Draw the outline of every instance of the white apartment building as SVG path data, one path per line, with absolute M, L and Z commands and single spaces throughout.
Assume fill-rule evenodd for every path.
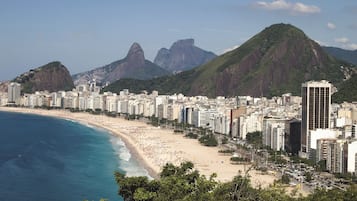
M 129 107 L 128 100 L 118 100 L 118 107 L 117 105 L 118 109 L 118 113 L 122 113 L 127 114 L 129 112 L 128 105 Z
M 251 114 L 240 116 L 238 119 L 238 138 L 245 140 L 246 138 L 247 133 L 249 133 L 257 131 L 262 131 L 262 121 L 263 117 L 261 114 L 257 113 L 251 113 Z
M 219 114 L 218 113 L 215 109 L 208 109 L 198 108 L 200 109 L 195 109 L 192 113 L 192 124 L 196 126 L 197 127 L 207 128 L 213 130 L 214 120 L 215 115 Z
M 285 150 L 285 126 L 288 120 L 287 119 L 283 119 L 271 117 L 268 117 L 263 119 L 263 128 L 262 132 L 263 140 L 263 144 L 272 148 L 273 150 L 278 151 Z
M 106 109 L 104 110 L 107 110 L 109 112 L 117 112 L 118 110 L 118 98 L 116 94 L 111 95 L 107 96 L 106 97 Z
M 174 104 L 169 104 L 167 108 L 167 119 L 173 121 L 173 120 L 177 120 L 181 119 L 181 117 L 182 105 L 177 104 L 173 103 Z
M 21 84 L 13 82 L 11 82 L 8 86 L 8 103 L 10 103 L 14 104 L 19 105 L 21 100 Z
M 213 130 L 215 133 L 219 133 L 227 135 L 230 133 L 230 117 L 226 115 L 220 113 L 216 115 L 215 115 L 214 119 Z
M 353 141 L 349 143 L 348 144 L 348 151 L 347 172 L 354 173 L 356 173 L 357 171 L 357 141 Z

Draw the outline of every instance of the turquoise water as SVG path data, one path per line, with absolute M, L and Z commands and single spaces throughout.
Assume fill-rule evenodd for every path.
M 147 175 L 147 173 L 131 155 L 121 140 L 111 135 L 104 130 L 82 125 L 77 122 L 41 116 L 12 113 L 0 112 L 0 200 L 23 201 L 65 201 L 98 200 L 101 198 L 107 198 L 111 201 L 118 200 L 123 200 L 117 195 L 118 187 L 114 179 L 113 173 L 116 169 L 129 175 Z

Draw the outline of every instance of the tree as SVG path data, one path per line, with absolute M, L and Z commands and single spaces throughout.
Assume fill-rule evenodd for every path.
M 123 197 L 125 201 L 131 201 L 135 200 L 134 195 L 137 189 L 142 188 L 147 190 L 148 191 L 155 192 L 157 189 L 157 184 L 155 181 L 149 182 L 148 178 L 143 176 L 135 177 L 127 177 L 123 174 L 117 171 L 113 174 L 115 174 L 115 178 L 117 183 L 120 187 L 118 193 Z
M 205 145 L 206 146 L 217 146 L 218 144 L 218 142 L 216 138 L 213 134 L 208 134 L 210 135 L 205 135 L 199 138 L 199 141 L 200 143 Z
M 281 178 L 281 183 L 285 184 L 289 184 L 290 182 L 290 178 L 287 174 L 283 174 Z
M 335 189 L 330 190 L 322 189 L 316 189 L 313 193 L 306 197 L 293 197 L 285 192 L 281 185 L 275 185 L 264 189 L 252 188 L 248 174 L 250 169 L 243 175 L 236 176 L 232 181 L 221 183 L 215 181 L 215 173 L 208 178 L 199 174 L 197 170 L 194 170 L 194 165 L 190 162 L 185 162 L 178 166 L 167 164 L 164 166 L 159 179 L 150 181 L 145 177 L 127 177 L 123 174 L 118 172 L 115 173 L 116 180 L 119 185 L 119 194 L 123 197 L 125 201 L 197 201 L 330 201 L 334 200 L 353 201 L 357 200 L 357 185 L 352 185 L 345 190 Z M 283 175 L 282 179 L 286 184 L 288 179 L 287 175 Z
M 246 137 L 246 141 L 250 144 L 254 145 L 257 148 L 262 147 L 262 132 L 258 131 L 253 132 L 247 133 Z
M 225 136 L 222 140 L 222 144 L 227 144 L 228 142 L 228 138 L 226 137 Z
M 306 172 L 304 173 L 305 179 L 306 182 L 310 182 L 312 179 L 312 173 L 310 172 Z

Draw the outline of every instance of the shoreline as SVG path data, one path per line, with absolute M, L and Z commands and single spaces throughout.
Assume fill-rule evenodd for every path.
M 148 173 L 152 177 L 156 179 L 163 166 L 167 163 L 171 163 L 178 165 L 185 161 L 192 161 L 199 173 L 208 177 L 214 173 L 218 174 L 216 180 L 222 182 L 230 181 L 239 174 L 243 175 L 250 165 L 234 165 L 230 163 L 230 156 L 225 156 L 218 153 L 219 147 L 207 147 L 202 145 L 196 140 L 186 138 L 180 134 L 176 134 L 171 130 L 154 127 L 143 122 L 125 120 L 120 118 L 109 117 L 102 115 L 94 115 L 86 113 L 74 113 L 64 110 L 49 110 L 25 108 L 0 107 L 0 111 L 9 112 L 14 112 L 28 114 L 33 114 L 77 121 L 85 126 L 89 125 L 104 129 L 112 135 L 120 138 L 128 149 L 131 154 Z M 251 182 L 253 187 L 267 187 L 279 178 L 274 175 L 265 175 L 260 172 L 252 169 L 249 173 Z
M 96 128 L 99 128 L 104 130 L 110 135 L 120 139 L 125 145 L 125 146 L 129 151 L 131 155 L 131 157 L 134 157 L 139 164 L 141 166 L 146 170 L 149 176 L 155 179 L 159 178 L 158 173 L 150 166 L 139 152 L 136 147 L 132 145 L 126 137 L 118 133 L 113 133 L 113 131 L 107 128 L 97 124 L 88 123 L 79 121 L 75 119 L 70 119 L 73 120 L 84 126 L 86 126 L 90 125 Z M 0 110 L 1 112 L 1 108 L 0 106 Z

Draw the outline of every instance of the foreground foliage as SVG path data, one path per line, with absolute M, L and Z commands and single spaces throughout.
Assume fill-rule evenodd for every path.
M 123 174 L 119 172 L 115 172 L 115 177 L 119 187 L 119 195 L 123 197 L 125 201 L 330 201 L 334 200 L 353 201 L 357 201 L 357 186 L 353 185 L 345 191 L 337 189 L 328 190 L 318 189 L 312 194 L 306 197 L 288 195 L 283 189 L 276 185 L 265 189 L 260 188 L 256 189 L 251 186 L 248 175 L 240 175 L 235 177 L 232 181 L 224 183 L 220 183 L 215 180 L 216 175 L 214 174 L 207 178 L 199 173 L 194 167 L 191 162 L 185 162 L 179 166 L 175 166 L 171 164 L 166 164 L 160 174 L 160 179 L 156 180 L 150 180 L 146 177 L 127 177 Z

